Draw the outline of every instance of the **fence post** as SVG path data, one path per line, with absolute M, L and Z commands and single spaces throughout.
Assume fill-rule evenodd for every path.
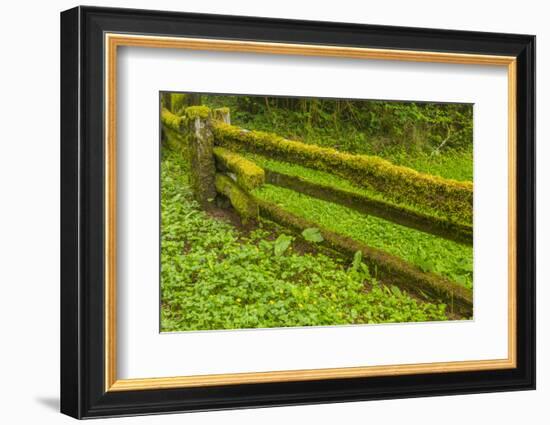
M 231 124 L 230 113 L 230 109 L 226 107 L 221 107 L 223 108 L 218 108 L 213 111 L 214 113 L 214 119 L 221 121 L 226 124 Z
M 188 118 L 187 129 L 189 136 L 190 174 L 190 184 L 196 201 L 200 203 L 202 207 L 206 207 L 213 201 L 216 196 L 215 179 L 215 164 L 213 152 L 213 137 L 211 120 L 212 118 L 209 108 L 202 106 L 193 106 L 186 108 L 186 114 Z

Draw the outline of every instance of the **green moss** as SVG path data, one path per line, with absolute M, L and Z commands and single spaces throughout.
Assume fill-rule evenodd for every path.
M 233 172 L 236 176 L 238 184 L 246 191 L 250 191 L 261 186 L 265 183 L 265 174 L 264 170 L 251 161 L 234 152 L 233 152 L 221 147 L 215 147 L 213 151 L 219 168 L 223 171 L 228 171 Z
M 233 207 L 245 222 L 251 219 L 255 220 L 258 218 L 259 214 L 258 206 L 254 199 L 245 192 L 229 177 L 223 174 L 217 173 L 215 179 L 216 190 L 221 194 L 228 197 Z
M 216 120 L 223 122 L 227 124 L 230 124 L 231 119 L 230 118 L 230 109 L 226 107 L 223 107 L 219 108 L 213 109 L 213 119 Z
M 184 152 L 187 146 L 187 140 L 184 133 L 172 129 L 166 126 L 163 126 L 162 131 L 162 142 L 163 146 L 172 151 L 180 152 Z
M 185 94 L 179 93 L 172 93 L 171 100 L 171 111 L 177 114 L 181 114 L 184 110 L 186 99 L 186 98 Z
M 205 119 L 209 117 L 211 110 L 206 106 L 201 105 L 199 106 L 191 106 L 186 108 L 185 110 L 185 114 L 189 119 L 193 120 L 197 118 L 200 118 Z
M 162 107 L 161 114 L 161 120 L 162 124 L 171 129 L 177 131 L 181 131 L 182 127 L 186 120 L 182 117 L 174 114 L 167 109 Z
M 190 181 L 194 194 L 195 198 L 203 207 L 208 205 L 216 195 L 215 180 L 215 162 L 213 154 L 213 136 L 211 131 L 210 120 L 203 122 L 197 119 L 190 119 L 188 121 L 185 134 L 188 139 L 188 152 L 190 164 Z M 199 107 L 191 107 L 186 109 L 187 113 L 191 109 L 191 116 L 197 116 L 210 109 Z
M 437 210 L 448 219 L 465 224 L 472 224 L 473 184 L 469 182 L 461 182 L 421 173 L 409 168 L 395 165 L 381 158 L 364 155 L 355 155 L 328 148 L 287 140 L 274 134 L 256 131 L 248 131 L 216 121 L 213 129 L 216 144 L 230 148 L 241 149 L 320 170 L 329 172 L 351 181 L 360 186 L 382 193 L 389 199 L 398 203 L 408 203 L 414 205 L 426 205 Z
M 347 179 L 343 178 L 331 173 L 311 168 L 288 162 L 281 161 L 256 154 L 246 153 L 242 155 L 260 166 L 267 172 L 270 171 L 295 177 L 315 185 L 330 186 L 335 187 L 341 190 L 352 193 L 355 196 L 363 197 L 385 203 L 388 207 L 392 209 L 396 208 L 414 214 L 433 217 L 436 221 L 447 221 L 448 217 L 440 212 L 436 209 L 427 207 L 424 205 L 412 205 L 409 203 L 398 203 L 389 199 L 382 193 L 354 184 Z
M 266 181 L 271 184 L 293 190 L 312 197 L 341 205 L 367 215 L 373 215 L 398 224 L 471 246 L 472 242 L 472 228 L 468 226 L 455 224 L 445 220 L 386 202 L 366 195 L 343 189 L 333 184 L 319 184 L 297 176 L 289 175 L 266 169 L 267 174 Z
M 230 108 L 226 107 L 219 107 L 221 108 L 217 108 L 213 111 L 218 112 L 221 114 L 226 114 L 230 112 Z
M 164 150 L 161 165 L 161 220 L 162 224 L 160 258 L 161 331 L 176 331 L 315 326 L 329 326 L 355 324 L 422 322 L 447 319 L 444 314 L 444 306 L 420 302 L 404 293 L 396 294 L 383 284 L 376 284 L 365 271 L 351 271 L 349 261 L 320 254 L 301 253 L 293 244 L 280 256 L 274 256 L 275 237 L 285 230 L 272 226 L 245 234 L 227 222 L 216 218 L 202 210 L 193 200 L 188 182 L 189 165 L 180 154 Z
M 346 207 L 302 194 L 293 190 L 267 184 L 253 191 L 254 196 L 269 202 L 275 203 L 286 210 L 305 219 L 315 222 L 328 229 L 397 256 L 408 262 L 416 265 L 424 271 L 438 274 L 469 288 L 473 286 L 473 246 L 461 244 L 390 222 L 372 215 L 363 214 Z
M 276 222 L 290 229 L 297 234 L 308 228 L 318 228 L 324 239 L 321 243 L 325 246 L 353 259 L 355 254 L 360 250 L 363 259 L 373 270 L 377 270 L 377 277 L 391 282 L 395 285 L 424 299 L 429 299 L 433 303 L 434 299 L 446 302 L 451 313 L 470 318 L 473 314 L 473 291 L 433 273 L 425 272 L 398 257 L 355 240 L 347 236 L 334 232 L 315 223 L 292 213 L 271 202 L 260 199 L 255 199 L 259 206 L 261 216 L 265 218 Z

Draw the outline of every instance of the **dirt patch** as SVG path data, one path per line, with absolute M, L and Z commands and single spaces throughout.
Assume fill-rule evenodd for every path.
M 231 224 L 240 234 L 244 238 L 248 237 L 251 232 L 259 228 L 267 232 L 266 240 L 273 241 L 282 233 L 288 234 L 293 232 L 271 221 L 263 219 L 259 221 L 249 220 L 245 223 L 244 222 L 225 197 L 218 195 L 215 202 L 210 205 L 205 211 L 211 217 Z M 295 240 L 292 245 L 293 250 L 299 254 L 315 254 L 322 253 L 332 258 L 340 261 L 345 258 L 340 253 L 306 241 L 296 234 Z
M 219 195 L 218 195 L 215 202 L 205 209 L 206 212 L 210 217 L 227 222 L 234 226 L 238 231 L 246 235 L 258 227 L 258 223 L 253 220 L 249 220 L 245 223 L 232 207 L 229 204 L 228 200 L 223 198 Z

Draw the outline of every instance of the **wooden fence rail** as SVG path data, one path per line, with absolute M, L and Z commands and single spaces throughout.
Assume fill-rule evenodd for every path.
M 244 221 L 257 219 L 261 216 L 284 226 L 295 233 L 301 233 L 304 229 L 314 227 L 319 229 L 324 239 L 322 245 L 350 258 L 358 251 L 362 252 L 364 261 L 377 269 L 380 278 L 424 299 L 445 301 L 451 311 L 465 318 L 473 315 L 472 291 L 437 274 L 424 272 L 417 267 L 399 258 L 337 233 L 288 212 L 277 205 L 255 197 L 252 191 L 265 183 L 285 187 L 321 199 L 342 205 L 360 212 L 377 216 L 398 224 L 466 244 L 472 244 L 471 218 L 473 189 L 471 184 L 430 176 L 402 167 L 397 167 L 382 159 L 360 155 L 353 155 L 288 140 L 267 133 L 251 132 L 230 125 L 229 109 L 211 110 L 203 106 L 195 106 L 186 108 L 184 116 L 178 117 L 166 110 L 161 111 L 162 129 L 168 139 L 185 140 L 191 166 L 191 184 L 195 198 L 203 205 L 208 205 L 219 194 L 227 198 Z M 240 150 L 257 153 L 319 170 L 331 172 L 356 184 L 380 191 L 389 201 L 374 199 L 364 195 L 263 168 L 236 152 Z M 422 213 L 403 205 L 401 201 L 419 204 L 424 201 L 428 206 L 444 213 L 444 217 Z
M 216 144 L 237 151 L 255 153 L 279 160 L 330 173 L 347 180 L 357 185 L 381 194 L 390 201 L 400 204 L 409 204 L 417 207 L 435 210 L 449 221 L 472 226 L 473 184 L 469 182 L 462 182 L 418 172 L 409 168 L 395 165 L 379 157 L 363 155 L 355 155 L 329 148 L 288 140 L 274 134 L 256 131 L 247 131 L 226 123 L 216 122 L 212 125 Z
M 265 169 L 267 183 L 283 187 L 320 199 L 342 205 L 362 213 L 379 217 L 391 222 L 463 244 L 472 245 L 472 227 L 458 223 L 451 222 L 444 219 L 420 213 L 412 209 L 400 206 L 364 195 L 346 190 L 340 189 L 330 185 L 314 183 L 299 177 Z

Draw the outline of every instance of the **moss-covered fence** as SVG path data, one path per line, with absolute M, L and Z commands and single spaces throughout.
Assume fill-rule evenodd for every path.
M 282 173 L 266 168 L 265 172 L 267 183 L 286 188 L 323 200 L 342 205 L 368 215 L 373 215 L 398 224 L 440 237 L 468 245 L 472 245 L 472 227 L 420 212 L 404 205 L 399 205 L 379 199 L 374 199 L 366 195 L 346 190 L 330 185 L 311 182 L 303 178 Z
M 473 195 L 473 184 L 469 182 L 461 182 L 418 172 L 410 168 L 395 165 L 379 157 L 363 155 L 355 155 L 337 150 L 285 139 L 275 134 L 257 131 L 248 131 L 219 121 L 212 124 L 216 144 L 238 151 L 256 153 L 276 159 L 331 173 L 348 180 L 359 186 L 378 192 L 391 201 L 401 204 L 405 204 L 432 209 L 445 216 L 448 221 L 470 226 L 472 225 Z
M 275 205 L 256 198 L 251 192 L 266 182 L 295 190 L 409 227 L 463 243 L 472 244 L 472 210 L 473 188 L 471 183 L 453 181 L 420 173 L 405 167 L 396 166 L 380 158 L 345 153 L 330 149 L 287 140 L 273 134 L 243 130 L 230 124 L 230 114 L 227 108 L 212 110 L 203 106 L 193 106 L 184 109 L 182 115 L 176 115 L 164 108 L 161 112 L 163 140 L 169 144 L 186 143 L 191 167 L 191 184 L 196 200 L 206 207 L 219 195 L 228 200 L 244 221 L 257 220 L 260 216 L 278 223 L 297 233 L 307 228 L 317 227 L 323 236 L 326 247 L 351 258 L 357 251 L 361 251 L 365 262 L 376 267 L 380 277 L 411 293 L 430 301 L 439 300 L 447 304 L 451 312 L 467 318 L 473 314 L 472 291 L 435 274 L 424 272 L 417 267 L 399 258 L 329 230 L 292 214 Z M 382 193 L 388 202 L 374 199 L 331 186 L 311 183 L 298 177 L 263 169 L 253 162 L 235 152 L 241 150 L 260 154 L 335 174 L 356 184 Z M 406 205 L 416 205 L 428 210 L 433 209 L 437 214 L 421 213 Z

